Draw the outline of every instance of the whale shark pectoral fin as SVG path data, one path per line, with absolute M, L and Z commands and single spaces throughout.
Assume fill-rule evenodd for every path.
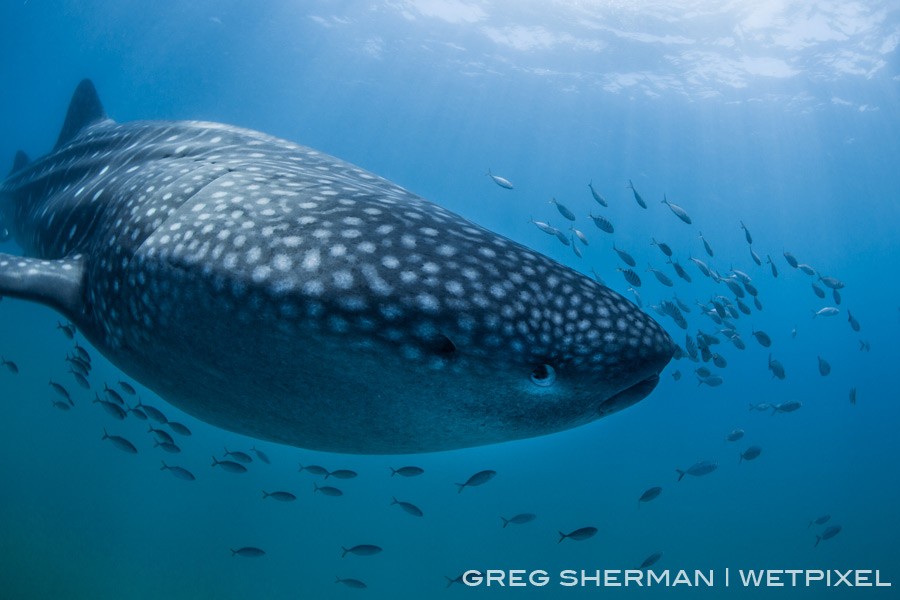
M 89 126 L 108 118 L 103 107 L 98 94 L 91 80 L 85 78 L 79 84 L 74 93 L 70 102 L 66 118 L 54 149 L 58 149 L 66 144 L 78 135 L 81 131 Z
M 0 253 L 0 296 L 5 296 L 38 302 L 56 309 L 75 322 L 82 313 L 84 307 L 83 292 L 84 261 L 80 255 L 62 259 L 50 260 L 22 257 Z

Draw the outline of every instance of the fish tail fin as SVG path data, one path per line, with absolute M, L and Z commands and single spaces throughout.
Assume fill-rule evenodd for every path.
M 817 535 L 816 536 L 816 542 L 813 547 L 817 547 L 822 539 L 821 536 Z
M 466 485 L 465 483 L 461 484 L 459 483 L 454 484 L 457 485 L 459 489 L 458 488 L 458 493 L 461 493 L 464 487 L 466 487 Z
M 676 471 L 678 474 L 678 480 L 676 481 L 681 481 L 685 475 L 685 471 L 679 470 L 681 469 L 676 469 Z
M 558 532 L 560 537 L 557 543 L 561 543 L 567 536 L 566 534 L 560 531 Z
M 160 445 L 159 441 L 158 440 L 154 440 L 154 447 L 159 447 Z
M 320 488 L 317 484 L 318 483 L 314 482 L 314 493 L 318 492 Z
M 215 456 L 212 456 L 213 463 L 212 464 L 213 467 L 219 464 L 219 462 Z
M 391 505 L 398 504 L 399 504 L 399 501 L 395 498 L 397 497 L 392 496 L 392 500 Z
M 232 556 L 236 555 L 237 553 L 237 551 L 233 549 L 230 549 L 231 553 L 232 551 Z
M 109 438 L 109 436 L 105 428 L 103 428 L 103 435 L 101 439 L 104 440 Z
M 444 576 L 448 583 L 447 583 L 446 587 L 448 588 L 453 584 L 455 580 L 454 579 L 447 576 Z
M 703 383 L 703 379 L 698 375 L 697 374 L 698 383 L 698 387 L 700 387 Z
M 509 520 L 504 518 L 505 517 L 500 517 L 503 522 L 502 528 L 506 528 L 509 523 Z
M 299 467 L 298 471 L 301 472 L 304 470 L 304 465 L 303 467 L 302 463 L 298 463 Z
M 808 525 L 808 528 L 810 528 L 813 523 L 813 521 L 810 521 Z
M 342 554 L 342 558 L 344 558 L 348 552 L 348 549 L 342 546 L 341 545 Z
M 629 179 L 627 188 L 634 190 L 634 186 L 633 185 L 632 180 Z
M 169 468 L 166 464 L 164 460 L 161 460 L 162 465 L 160 470 L 166 470 Z
M 811 309 L 812 314 L 812 318 L 815 319 L 817 315 L 817 312 L 813 309 Z
M 267 493 L 264 489 L 262 492 L 263 496 L 263 500 L 264 499 L 268 498 L 271 494 Z
M 326 472 L 324 479 L 327 480 L 331 474 L 331 472 Z
M 392 477 L 397 474 L 397 470 L 392 467 L 389 467 L 390 471 L 391 471 L 391 475 Z

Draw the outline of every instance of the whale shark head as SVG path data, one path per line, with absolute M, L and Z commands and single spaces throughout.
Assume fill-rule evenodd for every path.
M 0 255 L 0 294 L 43 302 L 66 314 L 104 355 L 163 398 L 206 421 L 240 433 L 297 446 L 343 452 L 395 453 L 443 450 L 542 435 L 584 424 L 633 404 L 651 392 L 675 347 L 662 327 L 623 296 L 589 278 L 511 240 L 480 227 L 381 178 L 323 153 L 250 130 L 204 122 L 140 122 L 119 124 L 107 118 L 90 82 L 77 90 L 56 149 L 34 163 L 21 158 L 0 189 L 3 218 L 26 256 Z

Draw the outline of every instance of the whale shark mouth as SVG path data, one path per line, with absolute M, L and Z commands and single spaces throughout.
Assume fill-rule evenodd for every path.
M 658 372 L 621 391 L 602 402 L 598 408 L 598 411 L 601 416 L 605 416 L 629 407 L 643 399 L 653 391 L 660 381 Z

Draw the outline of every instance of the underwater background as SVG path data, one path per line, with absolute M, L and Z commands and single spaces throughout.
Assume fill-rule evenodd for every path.
M 0 301 L 0 354 L 19 369 L 0 368 L 0 598 L 415 598 L 466 594 L 577 597 L 601 593 L 627 597 L 894 597 L 896 588 L 858 589 L 523 588 L 514 590 L 446 584 L 467 569 L 634 569 L 655 551 L 663 554 L 653 569 L 880 569 L 882 578 L 899 585 L 900 409 L 896 390 L 900 312 L 897 227 L 900 220 L 900 7 L 894 2 L 785 1 L 479 2 L 461 0 L 104 2 L 10 0 L 0 5 L 0 157 L 39 156 L 52 149 L 77 81 L 91 77 L 111 118 L 215 120 L 263 131 L 343 158 L 593 277 L 631 298 L 613 243 L 635 257 L 643 305 L 684 348 L 685 330 L 650 307 L 677 295 L 689 308 L 687 334 L 717 334 L 724 369 L 686 359 L 671 361 L 653 395 L 619 414 L 553 436 L 456 451 L 412 456 L 357 456 L 313 452 L 233 435 L 181 413 L 113 367 L 76 336 L 92 355 L 91 392 L 77 386 L 64 359 L 73 349 L 50 309 L 10 299 Z M 90 400 L 120 379 L 134 383 L 140 398 L 191 429 L 176 457 L 155 449 L 145 420 L 114 420 Z M 763 308 L 732 319 L 747 348 L 740 351 L 698 305 L 732 291 L 702 274 L 689 257 L 701 259 L 725 277 L 733 268 L 750 275 Z M 271 458 L 238 475 L 210 467 L 210 456 L 255 447 Z M 342 498 L 313 493 L 324 478 L 298 470 L 298 464 L 357 471 L 359 477 L 341 482 Z M 590 245 L 542 233 L 531 219 L 569 230 L 551 197 L 571 208 Z M 786 262 L 783 252 L 844 283 L 837 306 L 830 288 Z M 679 481 L 676 472 L 701 460 L 718 461 L 716 472 Z M 693 281 L 679 279 L 651 238 L 668 244 Z M 458 494 L 455 484 L 486 468 L 498 472 L 491 481 Z M 139 452 L 131 456 L 101 439 L 104 429 L 132 440 Z M 71 391 L 75 407 L 58 411 L 50 379 Z M 197 481 L 183 481 L 160 469 L 160 459 L 191 469 Z M 694 369 L 708 366 L 725 380 L 719 386 L 699 385 Z M 794 413 L 747 409 L 749 404 L 802 402 Z M 559 533 L 587 526 L 599 529 L 591 539 L 559 541 Z M 383 553 L 342 557 L 342 547 L 376 543 Z M 693 224 L 684 224 L 661 202 L 663 195 L 689 212 Z M 417 504 L 425 515 L 416 519 L 391 504 L 392 497 Z M 503 528 L 501 518 L 533 512 L 535 521 Z M 263 499 L 262 490 L 292 491 L 294 503 Z M 391 470 L 409 464 L 425 469 L 418 477 L 391 476 Z M 785 366 L 784 381 L 767 368 L 769 352 Z M 755 265 L 740 222 L 747 226 L 762 264 Z M 613 235 L 596 228 L 588 213 L 615 224 Z M 648 263 L 673 278 L 671 289 L 647 271 Z M 261 547 L 263 557 L 232 556 L 241 547 Z M 506 190 L 486 176 L 488 169 L 515 184 Z M 660 485 L 660 497 L 639 504 L 642 492 Z M 837 316 L 812 318 L 812 311 L 836 305 Z M 649 206 L 641 209 L 627 186 L 630 179 Z M 363 581 L 365 590 L 334 582 L 336 576 Z M 840 533 L 815 545 L 828 526 L 841 525 Z M 741 453 L 756 444 L 760 457 L 741 462 Z M 589 181 L 610 205 L 602 208 L 591 196 Z M 768 332 L 772 347 L 764 348 L 751 333 Z M 724 440 L 737 427 L 746 432 L 738 442 Z M 828 360 L 830 373 L 820 374 L 818 357 Z M 861 325 L 857 333 L 848 322 L 848 309 Z M 0 251 L 21 252 L 11 240 Z M 707 256 L 699 232 L 715 251 Z

